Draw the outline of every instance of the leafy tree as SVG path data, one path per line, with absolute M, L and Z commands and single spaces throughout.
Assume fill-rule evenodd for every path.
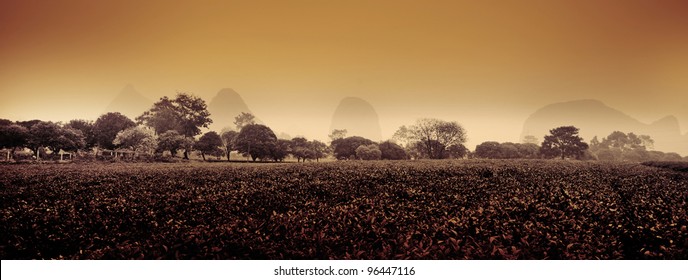
M 40 159 L 39 149 L 51 147 L 56 145 L 56 139 L 60 136 L 61 128 L 56 123 L 40 121 L 34 124 L 29 130 L 29 136 L 27 140 L 27 144 L 30 149 L 35 153 L 36 159 Z
M 61 150 L 68 151 L 76 151 L 82 149 L 86 146 L 85 138 L 81 131 L 75 129 L 69 128 L 60 128 L 59 133 L 54 141 L 51 146 L 48 146 L 52 151 L 57 152 Z
M 302 137 L 296 137 L 291 140 L 290 145 L 291 154 L 297 158 L 297 162 L 299 162 L 303 159 L 304 163 L 306 159 L 309 159 L 314 156 L 312 151 L 309 146 L 309 143 L 307 139 Z
M 221 147 L 224 145 L 221 137 L 215 131 L 211 131 L 206 133 L 202 136 L 200 138 L 196 143 L 194 147 L 200 152 L 202 157 L 204 161 L 206 160 L 205 156 L 206 154 L 213 155 L 221 155 L 222 151 Z
M 86 148 L 91 148 L 97 145 L 97 144 L 93 129 L 95 124 L 91 121 L 79 119 L 75 119 L 68 122 L 65 126 L 65 128 L 69 128 L 81 131 L 81 132 L 85 139 Z
M 188 139 L 175 130 L 170 130 L 159 135 L 158 136 L 158 143 L 157 152 L 170 151 L 173 157 L 177 154 L 177 151 L 183 148 L 187 148 L 190 144 Z
M 207 128 L 212 122 L 207 106 L 204 100 L 189 93 L 178 92 L 174 99 L 170 99 L 166 96 L 162 98 L 157 102 L 153 104 L 152 108 L 136 118 L 138 122 L 153 128 L 156 133 L 160 134 L 170 130 L 175 130 L 181 135 L 187 138 L 191 138 L 201 133 L 201 127 Z M 191 149 L 185 149 L 184 154 L 184 159 L 188 159 L 188 151 Z
M 402 147 L 395 143 L 390 141 L 386 141 L 379 144 L 379 149 L 381 152 L 380 158 L 384 160 L 403 160 L 408 158 L 406 151 Z
M 369 145 L 362 145 L 356 148 L 355 153 L 356 151 L 356 157 L 363 160 L 379 160 L 381 157 L 381 152 L 377 144 L 371 144 Z
M 515 144 L 519 155 L 519 158 L 526 158 L 531 159 L 538 158 L 539 156 L 539 151 L 540 147 L 536 144 L 531 143 L 517 144 L 519 143 Z
M 507 142 L 503 143 L 499 143 L 494 141 L 488 141 L 477 145 L 474 155 L 479 158 L 502 159 L 527 158 L 538 158 L 539 154 L 539 145 L 528 143 L 524 144 Z
M 245 156 L 250 156 L 253 161 L 259 158 L 263 159 L 271 156 L 271 150 L 276 143 L 277 139 L 273 131 L 268 126 L 257 124 L 250 124 L 243 127 L 235 139 L 235 148 Z
M 309 147 L 313 153 L 313 158 L 315 158 L 317 163 L 317 160 L 318 162 L 320 158 L 326 157 L 325 156 L 327 149 L 327 145 L 324 143 L 320 141 L 316 140 L 311 140 L 313 141 L 309 141 Z
M 236 137 L 239 133 L 239 132 L 231 130 L 227 130 L 227 131 L 222 132 L 221 137 L 226 155 L 228 161 L 230 161 L 230 157 L 231 151 L 235 150 L 235 145 L 234 145 Z
M 548 158 L 560 157 L 562 159 L 569 157 L 580 158 L 588 148 L 588 146 L 578 134 L 579 133 L 579 129 L 573 126 L 563 126 L 550 130 L 550 135 L 546 135 L 539 152 L 544 156 Z
M 419 144 L 413 144 L 414 148 L 419 149 L 420 154 L 432 159 L 440 159 L 446 157 L 446 148 L 452 145 L 463 144 L 466 140 L 466 133 L 462 126 L 455 122 L 449 122 L 436 119 L 426 119 L 418 119 L 415 124 L 407 128 L 403 125 L 395 134 L 395 136 L 409 143 L 417 142 Z
M 80 131 L 69 128 L 64 128 L 55 123 L 39 121 L 32 126 L 28 133 L 27 146 L 32 149 L 37 159 L 40 159 L 39 148 L 45 148 L 49 149 L 53 152 L 58 152 L 59 150 L 74 151 L 85 147 L 85 141 L 83 136 Z
M 243 127 L 247 126 L 248 125 L 256 124 L 255 116 L 254 115 L 250 113 L 242 112 L 241 114 L 235 117 L 235 119 L 234 124 L 235 124 L 238 131 L 241 131 Z
M 291 142 L 290 140 L 282 139 L 277 139 L 274 144 L 270 149 L 270 158 L 274 160 L 275 161 L 283 161 L 287 156 L 289 154 Z
M 329 135 L 327 136 L 330 138 L 331 142 L 336 140 L 345 138 L 348 131 L 346 130 L 348 129 L 333 129 Z
M 448 147 L 447 150 L 449 157 L 452 158 L 459 159 L 464 158 L 468 155 L 469 151 L 463 144 L 455 144 Z
M 100 147 L 106 149 L 115 149 L 113 142 L 118 132 L 133 127 L 137 126 L 132 120 L 118 112 L 111 112 L 102 115 L 94 122 L 92 130 L 94 142 Z
M 375 142 L 369 139 L 364 138 L 359 136 L 353 136 L 334 140 L 331 144 L 334 148 L 334 154 L 335 158 L 340 159 L 351 159 L 356 158 L 356 150 L 359 146 L 364 145 L 368 145 L 375 144 Z
M 476 146 L 475 152 L 475 156 L 481 158 L 485 158 L 498 159 L 503 158 L 500 143 L 493 141 L 488 141 L 480 144 Z
M 7 160 L 10 160 L 13 156 L 16 148 L 26 146 L 29 136 L 29 130 L 22 126 L 14 124 L 10 123 L 10 124 L 6 126 L 4 122 L 0 127 L 0 147 L 7 149 Z
M 133 153 L 140 152 L 150 154 L 154 153 L 158 145 L 156 137 L 154 131 L 138 126 L 137 127 L 133 127 L 123 130 L 118 133 L 113 141 L 114 145 L 130 149 L 135 152 Z

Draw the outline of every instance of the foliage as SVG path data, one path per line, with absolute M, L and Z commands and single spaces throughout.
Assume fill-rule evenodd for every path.
M 274 144 L 270 149 L 270 153 L 269 158 L 270 158 L 275 161 L 283 161 L 289 154 L 291 142 L 290 140 L 282 139 L 277 139 Z
M 85 148 L 89 148 L 96 147 L 97 143 L 93 129 L 94 127 L 94 122 L 92 121 L 79 119 L 75 119 L 68 122 L 64 127 L 73 129 L 81 131 L 82 135 L 84 136 L 85 144 Z
M 346 130 L 348 129 L 333 129 L 329 135 L 328 134 L 328 138 L 332 141 L 331 142 L 336 140 L 345 138 L 348 131 Z
M 227 160 L 230 161 L 230 157 L 231 151 L 236 150 L 235 146 L 235 142 L 236 136 L 238 136 L 239 132 L 231 130 L 227 130 L 227 131 L 222 132 L 221 137 L 224 146 L 224 150 L 226 154 Z
M 154 129 L 157 134 L 161 134 L 171 130 L 175 130 L 181 135 L 189 139 L 201 133 L 201 127 L 207 128 L 212 122 L 207 106 L 204 100 L 191 94 L 182 92 L 178 92 L 174 99 L 170 99 L 166 96 L 162 97 L 158 102 L 154 103 L 151 109 L 145 112 L 135 119 L 141 124 L 144 124 Z M 188 151 L 190 151 L 190 147 L 193 140 L 187 140 L 187 148 L 184 152 L 184 159 L 188 159 Z
M 128 128 L 135 127 L 136 123 L 127 117 L 117 112 L 110 112 L 100 116 L 93 125 L 92 132 L 94 141 L 100 148 L 107 149 L 115 149 L 113 142 L 116 136 L 119 132 Z
M 282 164 L 249 165 L 237 164 L 190 165 L 184 164 L 9 165 L 0 169 L 0 234 L 0 258 L 7 259 L 423 259 L 688 259 L 688 206 L 688 174 L 627 163 L 471 160 L 463 161 L 366 161 L 336 162 L 306 165 Z
M 154 153 L 158 146 L 157 139 L 154 132 L 151 130 L 143 127 L 137 126 L 138 127 L 133 127 L 123 130 L 118 133 L 112 143 L 117 146 L 130 149 L 135 152 L 141 152 L 146 154 L 150 154 Z
M 550 130 L 550 135 L 546 135 L 540 149 L 540 154 L 547 158 L 552 158 L 559 157 L 562 159 L 569 157 L 579 159 L 584 155 L 584 151 L 588 149 L 588 145 L 584 143 L 582 138 L 578 135 L 579 129 L 573 126 L 563 126 Z
M 170 151 L 173 157 L 176 155 L 178 150 L 183 149 L 188 149 L 193 141 L 185 137 L 178 132 L 174 130 L 170 130 L 166 132 L 159 135 L 158 138 L 157 152 Z
M 333 151 L 335 158 L 340 160 L 345 159 L 352 159 L 356 158 L 356 150 L 359 146 L 364 145 L 368 145 L 375 144 L 375 142 L 369 139 L 364 138 L 359 136 L 353 136 L 339 139 L 337 139 L 331 142 L 331 146 L 334 146 Z
M 9 125 L 0 125 L 0 148 L 4 148 L 13 150 L 17 148 L 26 146 L 29 138 L 29 130 L 22 126 L 10 123 Z M 9 156 L 13 156 L 12 152 Z
M 448 157 L 451 158 L 457 159 L 461 159 L 467 157 L 469 150 L 462 144 L 455 144 L 446 148 Z
M 222 149 L 223 145 L 223 141 L 221 137 L 215 131 L 210 131 L 201 136 L 197 142 L 195 143 L 194 148 L 200 152 L 202 157 L 204 161 L 206 160 L 205 156 L 206 154 L 218 157 L 220 157 L 223 153 Z
M 276 143 L 277 139 L 273 131 L 268 126 L 257 124 L 250 124 L 243 127 L 235 139 L 234 144 L 236 149 L 245 156 L 250 156 L 254 162 L 257 158 L 264 159 L 270 158 L 273 147 Z
M 503 143 L 499 143 L 494 141 L 488 141 L 477 145 L 474 154 L 474 156 L 478 158 L 499 159 L 531 158 L 539 158 L 539 146 L 528 143 L 524 144 L 507 142 Z
M 595 157 L 600 160 L 611 161 L 625 161 L 638 162 L 656 160 L 661 160 L 666 155 L 660 152 L 648 151 L 654 146 L 654 141 L 650 136 L 644 135 L 637 135 L 631 132 L 627 134 L 619 131 L 614 131 L 608 136 L 599 141 L 596 136 L 591 141 L 590 146 L 590 150 Z
M 384 160 L 403 160 L 408 158 L 406 151 L 400 146 L 393 142 L 389 141 L 386 141 L 379 144 L 379 149 L 381 152 L 380 158 Z
M 238 131 L 241 131 L 245 126 L 250 125 L 256 124 L 255 116 L 254 115 L 250 113 L 242 112 L 241 114 L 235 117 L 235 119 L 234 124 L 235 124 Z
M 381 157 L 381 152 L 377 144 L 372 144 L 368 145 L 362 145 L 358 147 L 355 151 L 356 152 L 356 156 L 358 159 L 367 160 L 379 160 Z
M 415 124 L 409 127 L 403 126 L 395 133 L 394 138 L 410 144 L 418 150 L 419 154 L 430 159 L 440 159 L 448 157 L 446 149 L 453 145 L 463 144 L 466 140 L 466 132 L 464 128 L 456 122 L 451 122 L 435 119 L 423 118 L 425 119 L 418 119 Z
M 175 130 L 180 134 L 186 137 L 192 137 L 201 133 L 201 127 L 207 128 L 212 122 L 204 100 L 191 94 L 182 92 L 178 92 L 174 99 L 170 99 L 166 96 L 162 97 L 159 101 L 153 104 L 152 108 L 136 118 L 138 122 L 153 128 L 158 135 L 170 130 Z

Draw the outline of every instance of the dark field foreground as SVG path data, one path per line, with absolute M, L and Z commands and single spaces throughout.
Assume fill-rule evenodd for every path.
M 393 162 L 337 162 L 313 164 L 184 164 L 0 165 L 0 258 L 5 259 L 61 258 L 79 259 L 419 259 L 688 259 L 688 173 L 633 164 L 552 161 L 465 161 Z

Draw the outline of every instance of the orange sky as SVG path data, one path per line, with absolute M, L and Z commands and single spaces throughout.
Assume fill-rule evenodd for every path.
M 348 95 L 365 98 L 378 110 L 384 136 L 390 137 L 396 128 L 419 117 L 437 117 L 460 122 L 467 128 L 471 146 L 486 140 L 517 141 L 522 125 L 528 115 L 546 104 L 585 98 L 595 98 L 646 123 L 670 114 L 679 118 L 684 134 L 688 129 L 688 1 L 604 1 L 340 1 L 97 1 L 5 0 L 0 5 L 0 118 L 19 120 L 38 118 L 46 120 L 95 119 L 128 82 L 152 100 L 179 90 L 189 91 L 208 100 L 223 87 L 231 87 L 241 94 L 255 114 L 275 130 L 324 139 L 337 102 Z

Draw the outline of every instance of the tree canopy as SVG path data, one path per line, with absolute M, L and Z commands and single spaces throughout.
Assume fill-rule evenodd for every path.
M 375 144 L 375 142 L 369 139 L 364 138 L 359 136 L 353 136 L 349 137 L 333 140 L 331 144 L 334 148 L 333 152 L 336 159 L 351 159 L 356 158 L 356 149 L 362 145 L 366 145 Z
M 235 139 L 234 144 L 236 149 L 245 156 L 250 156 L 254 162 L 258 158 L 263 159 L 271 157 L 271 150 L 277 141 L 277 138 L 272 130 L 268 126 L 257 124 L 250 124 L 243 127 Z
M 578 135 L 579 129 L 573 126 L 563 126 L 550 130 L 550 135 L 546 135 L 540 149 L 540 153 L 547 158 L 552 158 L 559 157 L 563 159 L 567 157 L 580 159 L 588 148 L 588 144 L 584 143 L 582 138 Z
M 117 112 L 110 112 L 100 116 L 93 125 L 92 131 L 95 143 L 100 147 L 106 149 L 114 149 L 115 145 L 113 141 L 119 132 L 128 128 L 135 127 L 136 123 L 127 117 Z
M 113 141 L 113 144 L 121 147 L 130 149 L 135 152 L 142 152 L 148 154 L 152 154 L 156 150 L 158 145 L 156 136 L 152 130 L 137 126 L 138 127 L 133 127 L 123 130 L 118 133 Z
M 202 157 L 204 161 L 206 160 L 205 155 L 211 155 L 215 156 L 220 157 L 223 153 L 222 147 L 224 146 L 222 138 L 214 131 L 210 131 L 201 136 L 194 146 L 194 148 L 200 152 Z
M 425 118 L 423 119 L 418 119 L 415 124 L 408 127 L 404 126 L 400 127 L 393 137 L 398 140 L 406 143 L 413 148 L 417 149 L 420 155 L 432 159 L 439 159 L 447 157 L 447 148 L 453 145 L 463 144 L 466 140 L 466 132 L 464 128 L 456 122 L 443 121 L 438 119 Z

